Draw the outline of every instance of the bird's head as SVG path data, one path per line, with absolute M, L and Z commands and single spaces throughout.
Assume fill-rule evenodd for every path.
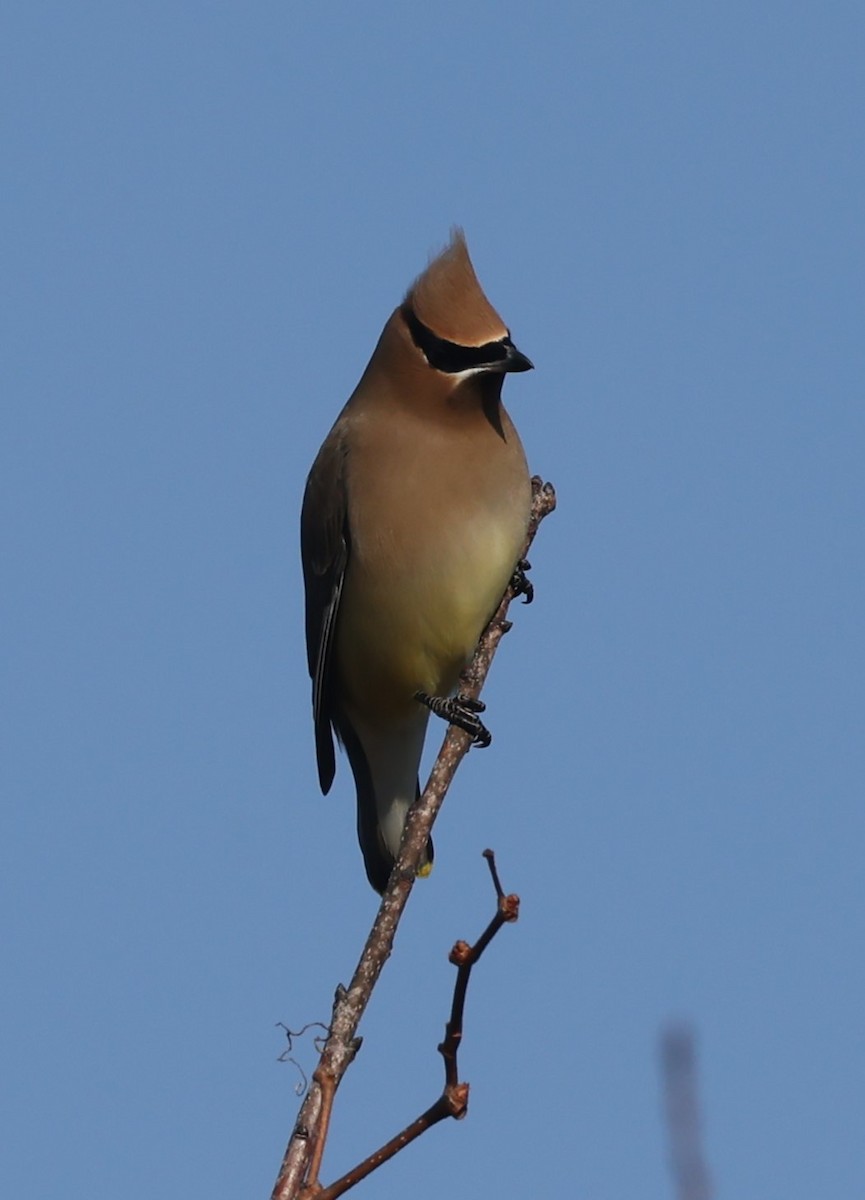
M 398 312 L 414 346 L 434 371 L 452 377 L 454 384 L 476 375 L 503 375 L 508 372 L 520 372 L 532 369 L 532 362 L 516 348 L 504 323 L 485 295 L 475 273 L 462 230 L 456 228 L 446 249 L 437 256 L 411 286 Z

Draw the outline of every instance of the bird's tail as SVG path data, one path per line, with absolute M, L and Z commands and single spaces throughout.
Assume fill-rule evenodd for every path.
M 384 780 L 379 779 L 379 789 L 385 794 L 377 795 L 369 759 L 359 738 L 352 728 L 342 728 L 340 732 L 354 775 L 357 793 L 357 832 L 368 880 L 376 892 L 383 894 L 395 862 L 409 804 L 409 800 L 400 798 L 400 793 L 410 790 L 384 787 Z M 434 853 L 433 841 L 429 838 L 418 871 L 419 876 L 427 876 L 432 868 Z M 416 796 L 420 794 L 419 783 L 415 775 L 414 787 Z

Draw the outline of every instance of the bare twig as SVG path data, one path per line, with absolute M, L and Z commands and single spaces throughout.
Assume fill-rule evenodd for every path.
M 670 1166 L 676 1188 L 676 1200 L 711 1200 L 712 1190 L 710 1175 L 703 1156 L 701 1137 L 695 1041 L 693 1031 L 688 1025 L 676 1024 L 668 1027 L 661 1035 L 661 1055 L 666 1116 L 670 1142 Z
M 431 829 L 456 770 L 471 744 L 467 733 L 450 726 L 423 793 L 409 811 L 398 859 L 348 989 L 338 989 L 330 1024 L 331 1031 L 286 1150 L 271 1200 L 293 1200 L 301 1194 L 305 1179 L 310 1178 L 309 1197 L 321 1190 L 309 1171 L 314 1146 L 317 1163 L 323 1150 L 322 1119 L 326 1115 L 322 1082 L 326 1078 L 332 1096 L 359 1047 L 356 1031 L 379 975 L 392 949 L 396 930 L 411 891 Z M 464 674 L 462 692 L 476 698 L 481 690 L 500 640 L 511 626 L 505 616 L 516 589 L 511 585 L 481 639 L 471 664 Z M 555 509 L 555 489 L 534 477 L 532 513 L 524 552 L 525 556 L 542 519 Z
M 483 933 L 473 947 L 462 941 L 457 942 L 451 952 L 449 960 L 458 967 L 450 1018 L 446 1027 L 445 1040 L 438 1048 L 445 1062 L 446 1088 L 458 1086 L 457 1052 L 462 1038 L 465 1000 L 471 971 L 493 938 L 504 924 L 517 921 L 519 913 L 519 898 L 516 894 L 505 895 L 500 885 L 493 852 L 487 849 L 484 854 L 488 864 L 496 893 L 497 903 L 496 913 Z M 458 1116 L 465 1116 L 465 1108 Z
M 462 940 L 455 943 L 448 960 L 458 967 L 449 1021 L 446 1026 L 444 1042 L 437 1047 L 445 1063 L 445 1081 L 443 1091 L 437 1100 L 413 1122 L 373 1154 L 321 1192 L 311 1189 L 310 1194 L 318 1200 L 336 1200 L 436 1124 L 447 1118 L 461 1119 L 467 1114 L 469 1085 L 458 1081 L 457 1054 L 462 1037 L 465 1001 L 471 971 L 493 938 L 505 923 L 516 921 L 519 913 L 519 896 L 504 895 L 499 883 L 492 851 L 484 851 L 496 890 L 497 912 L 473 947 Z
M 322 1071 L 320 1065 L 312 1078 L 319 1085 L 322 1099 L 319 1122 L 312 1144 L 312 1153 L 308 1170 L 309 1190 L 314 1194 L 319 1188 L 318 1179 L 329 1128 L 337 1082 L 334 1076 Z
M 320 1022 L 309 1022 L 297 1031 L 293 1031 L 283 1022 L 276 1022 L 277 1026 L 284 1030 L 288 1044 L 286 1050 L 278 1056 L 278 1061 L 290 1063 L 295 1067 L 300 1076 L 300 1081 L 295 1087 L 295 1093 L 300 1097 L 307 1091 L 308 1081 L 306 1074 L 298 1061 L 292 1054 L 294 1040 L 304 1036 L 310 1028 L 320 1028 L 325 1034 L 329 1033 L 329 1029 Z M 313 1039 L 313 1044 L 317 1052 L 321 1055 L 324 1045 L 324 1039 L 319 1035 Z
M 289 1056 L 293 1049 L 293 1040 L 302 1038 L 311 1028 L 318 1028 L 325 1034 L 329 1033 L 329 1029 L 322 1022 L 314 1021 L 308 1022 L 297 1031 L 291 1030 L 284 1022 L 280 1021 L 275 1025 L 284 1030 L 288 1044 L 286 1050 L 278 1057 L 278 1061 L 292 1061 Z M 322 1052 L 324 1041 L 320 1034 L 313 1038 L 313 1043 L 318 1053 Z

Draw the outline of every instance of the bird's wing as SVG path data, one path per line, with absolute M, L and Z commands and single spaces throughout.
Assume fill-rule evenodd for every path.
M 331 664 L 335 627 L 350 546 L 348 531 L 345 468 L 346 449 L 344 431 L 338 423 L 323 444 L 310 472 L 305 491 L 301 519 L 301 547 L 306 599 L 306 636 L 309 672 L 313 682 L 313 707 L 317 760 L 320 784 L 324 794 L 329 791 L 335 772 L 335 758 L 331 726 L 333 722 Z

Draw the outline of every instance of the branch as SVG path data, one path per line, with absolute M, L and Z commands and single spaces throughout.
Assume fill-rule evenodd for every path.
M 443 1091 L 437 1100 L 413 1122 L 373 1154 L 324 1190 L 310 1192 L 319 1200 L 336 1200 L 436 1124 L 447 1118 L 462 1119 L 467 1113 L 469 1085 L 458 1080 L 457 1056 L 463 1033 L 464 1009 L 470 974 L 486 948 L 504 924 L 517 921 L 519 912 L 519 897 L 514 894 L 504 895 L 497 876 L 493 852 L 487 849 L 484 854 L 490 868 L 497 897 L 496 913 L 474 947 L 463 941 L 456 942 L 448 958 L 458 969 L 454 987 L 450 1018 L 446 1026 L 444 1042 L 438 1047 L 445 1064 L 445 1081 Z
M 287 1147 L 271 1200 L 296 1200 L 306 1181 L 309 1196 L 319 1189 L 318 1176 L 335 1091 L 360 1046 L 356 1030 L 384 965 L 391 952 L 396 931 L 412 888 L 434 822 L 458 766 L 470 746 L 469 734 L 450 726 L 423 793 L 410 808 L 402 840 L 400 852 L 349 987 L 337 989 L 330 1025 L 330 1032 Z M 477 699 L 500 641 L 512 625 L 505 617 L 516 590 L 511 585 L 482 637 L 473 659 L 463 678 L 462 693 Z M 525 557 L 542 519 L 555 509 L 555 490 L 537 477 L 532 479 L 533 503 L 524 552 Z

